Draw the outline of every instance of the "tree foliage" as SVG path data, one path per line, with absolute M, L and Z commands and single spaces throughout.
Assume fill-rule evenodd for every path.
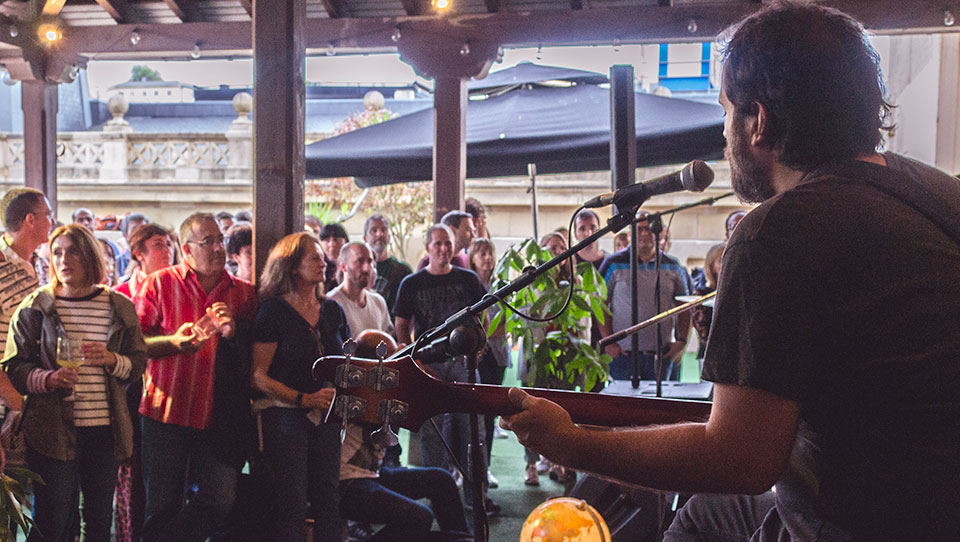
M 131 81 L 139 82 L 140 81 L 162 81 L 162 78 L 158 72 L 145 65 L 135 65 L 131 71 Z
M 360 209 L 365 215 L 382 214 L 390 221 L 390 250 L 396 256 L 403 260 L 410 240 L 417 231 L 431 224 L 433 216 L 433 182 L 418 182 L 414 183 L 400 183 L 371 188 L 366 199 Z M 361 196 L 362 190 L 358 188 L 350 177 L 307 181 L 305 193 L 307 212 L 316 216 L 324 223 L 336 220 L 334 210 L 340 209 L 342 217 Z M 334 133 L 338 135 L 389 120 L 397 115 L 385 108 L 364 110 L 353 114 L 337 125 Z

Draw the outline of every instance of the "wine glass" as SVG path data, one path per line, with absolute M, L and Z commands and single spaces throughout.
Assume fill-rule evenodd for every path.
M 84 361 L 82 353 L 82 348 L 80 344 L 73 345 L 70 339 L 64 335 L 57 338 L 57 363 L 59 366 L 77 370 L 82 366 Z

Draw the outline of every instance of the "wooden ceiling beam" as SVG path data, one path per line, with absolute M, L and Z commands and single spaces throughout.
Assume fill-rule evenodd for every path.
M 128 5 L 126 0 L 96 0 L 96 3 L 114 19 L 118 23 L 122 24 L 130 22 L 129 11 Z
M 342 0 L 320 0 L 330 18 L 341 18 L 349 15 Z
M 409 16 L 418 16 L 427 14 L 426 8 L 429 2 L 425 0 L 401 0 L 404 9 Z
M 67 0 L 45 0 L 41 11 L 44 16 L 55 16 L 59 15 L 65 4 Z
M 622 44 L 707 41 L 714 39 L 720 31 L 763 6 L 753 2 L 727 5 L 707 4 L 687 4 L 670 7 L 649 7 L 523 12 L 502 12 L 492 14 L 382 18 L 309 19 L 306 24 L 305 38 L 307 49 L 321 49 L 332 43 L 339 53 L 397 49 L 390 36 L 401 26 L 404 35 L 434 36 L 469 41 L 495 42 L 505 47 L 608 44 L 617 39 Z M 231 22 L 64 27 L 61 48 L 68 52 L 96 56 L 101 59 L 149 57 L 185 58 L 196 42 L 196 36 L 204 36 L 204 55 L 238 56 L 249 55 L 251 47 L 251 23 Z M 956 31 L 956 27 L 946 27 L 943 23 L 943 8 L 939 0 L 917 0 L 909 10 L 902 9 L 902 0 L 875 0 L 871 2 L 852 0 L 833 0 L 823 2 L 851 13 L 877 34 L 920 33 Z M 135 29 L 140 35 L 141 41 L 135 46 L 127 38 Z M 689 32 L 690 20 L 696 21 L 696 32 Z M 10 42 L 7 33 L 0 33 L 0 40 Z
M 173 13 L 183 22 L 199 22 L 201 19 L 199 12 L 196 7 L 194 0 L 164 0 L 164 2 Z

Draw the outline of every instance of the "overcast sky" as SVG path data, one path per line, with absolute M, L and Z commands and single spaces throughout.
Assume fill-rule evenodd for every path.
M 109 87 L 129 80 L 132 67 L 136 65 L 146 65 L 159 72 L 162 79 L 209 87 L 224 84 L 232 86 L 251 86 L 253 73 L 252 60 L 204 60 L 188 61 L 92 61 L 87 65 L 91 96 L 106 99 L 110 94 Z M 545 48 L 538 54 L 536 49 L 506 49 L 502 64 L 495 64 L 491 71 L 507 68 L 525 60 L 545 64 L 607 73 L 613 64 L 634 64 L 637 78 L 641 81 L 655 79 L 659 59 L 655 45 L 625 45 L 616 49 L 612 46 Z M 351 55 L 312 57 L 307 59 L 306 74 L 308 82 L 334 84 L 409 84 L 417 78 L 415 72 L 395 54 L 377 54 L 373 55 Z

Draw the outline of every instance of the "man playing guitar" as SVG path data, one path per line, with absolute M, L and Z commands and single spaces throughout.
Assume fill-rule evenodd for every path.
M 572 423 L 569 414 L 555 403 L 513 389 L 509 397 L 523 411 L 504 418 L 501 425 L 516 432 L 521 443 L 562 464 L 657 489 L 696 493 L 666 532 L 664 540 L 839 540 L 955 540 L 960 529 L 960 404 L 955 394 L 960 381 L 960 291 L 957 287 L 960 183 L 946 174 L 889 152 L 877 153 L 889 107 L 884 99 L 878 58 L 858 22 L 837 11 L 814 4 L 774 4 L 739 24 L 726 47 L 721 96 L 733 187 L 744 201 L 763 202 L 738 224 L 726 251 L 702 378 L 716 383 L 713 407 L 708 421 L 613 431 L 590 431 Z

